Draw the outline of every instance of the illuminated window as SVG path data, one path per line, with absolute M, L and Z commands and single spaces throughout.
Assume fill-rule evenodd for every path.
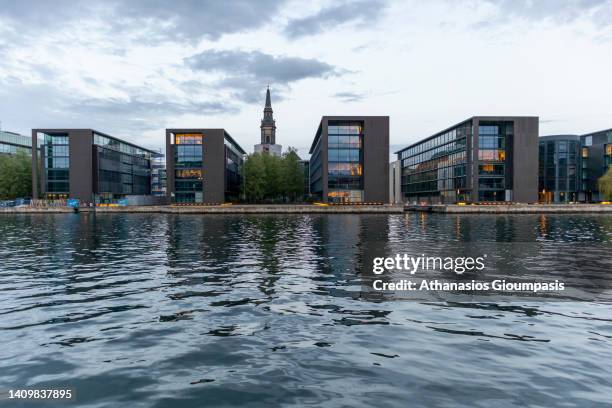
M 584 158 L 588 158 L 589 156 L 589 151 L 588 147 L 583 147 L 582 150 L 582 157 Z
M 194 178 L 201 179 L 202 177 L 202 170 L 200 169 L 186 169 L 182 170 L 177 170 L 176 173 L 176 177 L 179 178 Z
M 201 134 L 176 134 L 175 137 L 175 144 L 202 144 L 202 139 L 203 135 Z
M 504 161 L 505 159 L 505 151 L 503 150 L 479 150 L 478 154 L 479 160 L 484 161 Z

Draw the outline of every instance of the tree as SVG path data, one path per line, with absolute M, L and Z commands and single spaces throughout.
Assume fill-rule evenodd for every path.
M 612 201 L 612 166 L 610 166 L 607 171 L 598 181 L 599 189 L 601 194 L 604 199 L 608 201 Z
M 292 202 L 299 201 L 302 199 L 304 190 L 304 169 L 300 163 L 300 159 L 295 149 L 289 148 L 287 152 L 283 155 L 282 166 L 283 191 L 285 196 Z
M 10 199 L 31 197 L 32 186 L 31 167 L 31 157 L 23 151 L 19 151 L 16 155 L 0 155 L 0 199 Z
M 301 165 L 299 157 L 294 149 L 290 148 L 287 153 L 280 157 L 265 153 L 255 153 L 248 156 L 245 162 L 244 168 L 245 186 L 245 198 L 247 202 L 274 202 L 301 201 L 303 196 L 304 182 L 304 170 Z
M 265 190 L 265 199 L 268 201 L 279 201 L 279 198 L 283 195 L 282 180 L 282 173 L 281 160 L 279 157 L 269 154 L 262 154 L 262 157 L 265 169 L 265 176 L 264 180 Z
M 265 193 L 265 165 L 261 154 L 257 153 L 249 155 L 244 165 L 244 171 L 246 195 L 246 200 L 249 202 L 259 202 L 263 200 Z

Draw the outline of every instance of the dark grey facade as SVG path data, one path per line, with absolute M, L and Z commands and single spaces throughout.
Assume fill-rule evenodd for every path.
M 310 192 L 314 198 L 323 202 L 342 203 L 388 203 L 389 153 L 389 116 L 323 116 L 310 149 Z
M 166 129 L 166 158 L 167 198 L 174 203 L 219 203 L 238 200 L 241 193 L 243 164 L 245 152 L 224 129 L 209 129 Z
M 74 198 L 86 203 L 102 203 L 135 196 L 146 196 L 151 194 L 151 159 L 158 153 L 91 129 L 32 129 L 32 144 L 36 146 L 40 138 L 40 159 L 34 154 L 32 162 L 33 197 L 55 198 Z
M 604 199 L 599 192 L 598 181 L 612 165 L 612 129 L 611 129 L 580 135 L 554 135 L 541 137 L 539 143 L 539 201 L 547 203 L 584 202 L 598 202 Z
M 580 193 L 581 185 L 580 173 L 581 167 L 580 153 L 581 155 L 580 137 L 577 135 L 552 135 L 540 137 L 539 142 L 539 201 L 545 203 L 560 203 L 575 202 L 584 200 L 584 195 Z
M 607 129 L 582 135 L 580 136 L 581 144 L 581 189 L 584 195 L 584 200 L 580 201 L 593 202 L 603 201 L 603 198 L 599 192 L 598 179 L 605 174 L 612 164 L 612 129 Z
M 504 201 L 515 202 L 536 202 L 538 198 L 538 146 L 539 122 L 538 117 L 491 116 L 474 116 L 405 148 L 396 152 L 401 163 L 401 188 L 404 202 L 433 203 L 482 202 Z

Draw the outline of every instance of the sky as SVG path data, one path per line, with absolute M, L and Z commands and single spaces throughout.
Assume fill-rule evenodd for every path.
M 150 148 L 164 148 L 165 128 L 225 128 L 248 153 L 259 140 L 266 88 L 270 84 L 278 143 L 297 148 L 301 157 L 308 157 L 308 150 L 322 115 L 390 115 L 392 152 L 474 115 L 532 115 L 540 117 L 540 135 L 568 133 L 579 134 L 612 127 L 612 0 L 492 0 L 470 1 L 345 0 L 323 1 L 262 0 L 111 0 L 99 1 L 59 0 L 0 0 L 0 118 L 2 129 L 27 134 L 34 128 L 92 128 Z

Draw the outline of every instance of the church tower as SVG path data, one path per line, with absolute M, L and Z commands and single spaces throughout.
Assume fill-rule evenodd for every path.
M 276 128 L 275 121 L 273 117 L 273 110 L 271 104 L 271 99 L 269 85 L 266 92 L 266 97 L 264 111 L 264 115 L 260 125 L 261 139 L 260 144 L 255 145 L 255 152 L 261 153 L 265 152 L 280 156 L 282 151 L 282 146 L 277 144 L 276 143 Z

